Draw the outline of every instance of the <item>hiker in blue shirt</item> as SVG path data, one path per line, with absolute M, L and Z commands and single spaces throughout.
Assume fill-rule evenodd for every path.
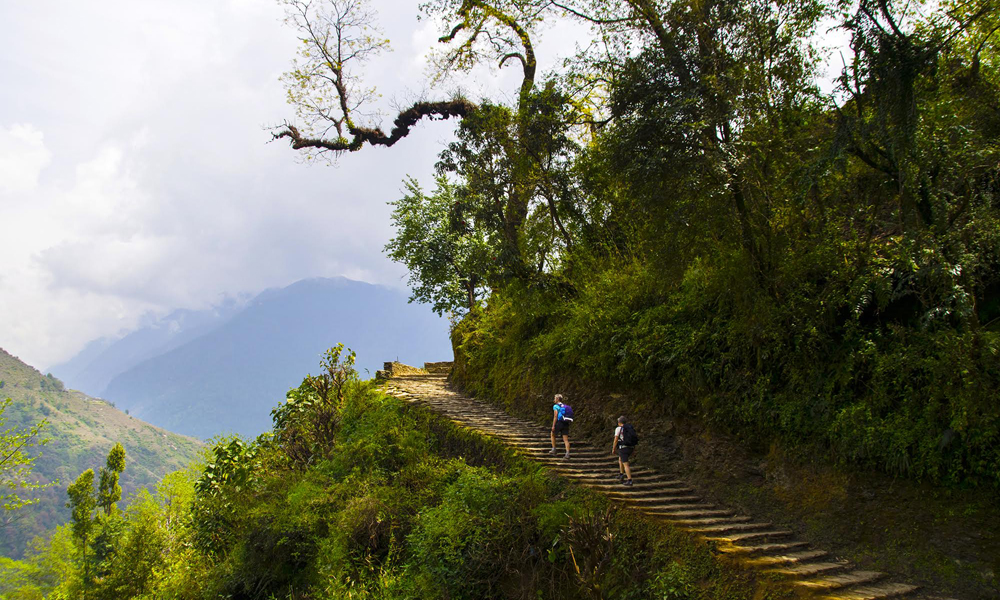
M 573 420 L 566 415 L 567 406 L 562 401 L 564 397 L 560 394 L 556 394 L 554 398 L 552 427 L 551 430 L 551 441 L 552 447 L 549 454 L 555 455 L 557 453 L 556 446 L 556 436 L 561 435 L 564 442 L 566 452 L 563 459 L 570 459 L 570 444 L 568 436 L 570 425 Z

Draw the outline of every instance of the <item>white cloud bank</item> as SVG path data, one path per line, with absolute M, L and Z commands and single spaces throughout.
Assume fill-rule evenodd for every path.
M 0 127 L 0 196 L 28 193 L 37 187 L 39 176 L 43 168 L 49 164 L 51 156 L 45 145 L 43 133 L 29 124 L 14 124 L 7 128 Z

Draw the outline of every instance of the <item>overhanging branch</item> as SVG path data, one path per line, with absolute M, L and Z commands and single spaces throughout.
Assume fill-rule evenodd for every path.
M 453 117 L 463 118 L 476 109 L 476 105 L 462 97 L 454 100 L 433 102 L 419 102 L 399 114 L 394 121 L 392 130 L 387 134 L 380 128 L 371 128 L 352 126 L 348 128 L 351 138 L 340 137 L 335 139 L 311 138 L 303 135 L 294 125 L 287 123 L 271 134 L 273 140 L 287 138 L 292 148 L 297 150 L 310 148 L 326 151 L 342 152 L 359 150 L 367 143 L 373 146 L 391 146 L 407 135 L 420 120 L 427 118 L 434 120 L 447 119 Z

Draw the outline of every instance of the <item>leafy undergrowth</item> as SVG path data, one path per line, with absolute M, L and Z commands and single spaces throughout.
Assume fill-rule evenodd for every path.
M 308 378 L 274 412 L 274 433 L 250 441 L 233 438 L 219 440 L 207 453 L 205 466 L 167 477 L 155 495 L 139 494 L 124 511 L 98 518 L 99 531 L 88 546 L 63 526 L 48 543 L 36 542 L 25 561 L 0 562 L 0 595 L 6 598 L 74 597 L 85 584 L 91 598 L 638 598 L 743 600 L 788 597 L 785 588 L 754 573 L 719 561 L 710 546 L 696 541 L 689 534 L 651 523 L 630 511 L 614 509 L 604 498 L 553 476 L 498 442 L 457 426 L 430 412 L 384 395 L 371 383 L 360 381 L 334 357 L 325 376 Z

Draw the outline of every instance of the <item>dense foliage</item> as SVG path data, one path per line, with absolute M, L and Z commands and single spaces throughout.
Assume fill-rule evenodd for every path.
M 124 510 L 104 510 L 93 490 L 94 474 L 89 469 L 70 487 L 74 524 L 56 530 L 47 541 L 35 540 L 24 561 L 0 560 L 0 594 L 5 598 L 243 598 L 669 598 L 750 598 L 760 591 L 751 575 L 718 565 L 708 548 L 683 533 L 649 527 L 639 516 L 613 510 L 603 498 L 548 475 L 498 442 L 460 428 L 442 418 L 382 394 L 371 383 L 359 381 L 340 347 L 325 355 L 323 375 L 307 377 L 274 412 L 275 430 L 254 440 L 220 438 L 206 453 L 206 464 L 165 477 L 155 493 L 139 492 Z M 112 450 L 107 470 L 122 466 Z
M 532 71 L 511 108 L 483 102 L 462 119 L 457 138 L 442 155 L 438 197 L 454 198 L 450 220 L 440 220 L 435 237 L 474 235 L 490 245 L 480 272 L 490 293 L 460 326 L 456 342 L 467 386 L 511 403 L 530 398 L 526 374 L 570 377 L 651 397 L 664 413 L 698 420 L 762 447 L 778 442 L 893 474 L 955 484 L 1000 485 L 1000 361 L 1000 6 L 993 0 L 928 3 L 900 1 L 643 0 L 539 2 L 523 0 L 457 0 L 432 3 L 426 8 L 471 36 L 446 54 L 445 68 L 457 68 L 487 57 L 488 43 L 507 27 L 507 49 L 524 58 L 540 14 L 559 14 L 591 23 L 596 43 L 538 86 Z M 820 90 L 818 37 L 831 22 L 850 36 L 850 48 L 833 92 Z M 456 284 L 422 279 L 421 298 L 429 285 L 448 295 Z M 397 229 L 407 232 L 410 216 L 396 212 Z M 510 31 L 525 33 L 522 48 Z

